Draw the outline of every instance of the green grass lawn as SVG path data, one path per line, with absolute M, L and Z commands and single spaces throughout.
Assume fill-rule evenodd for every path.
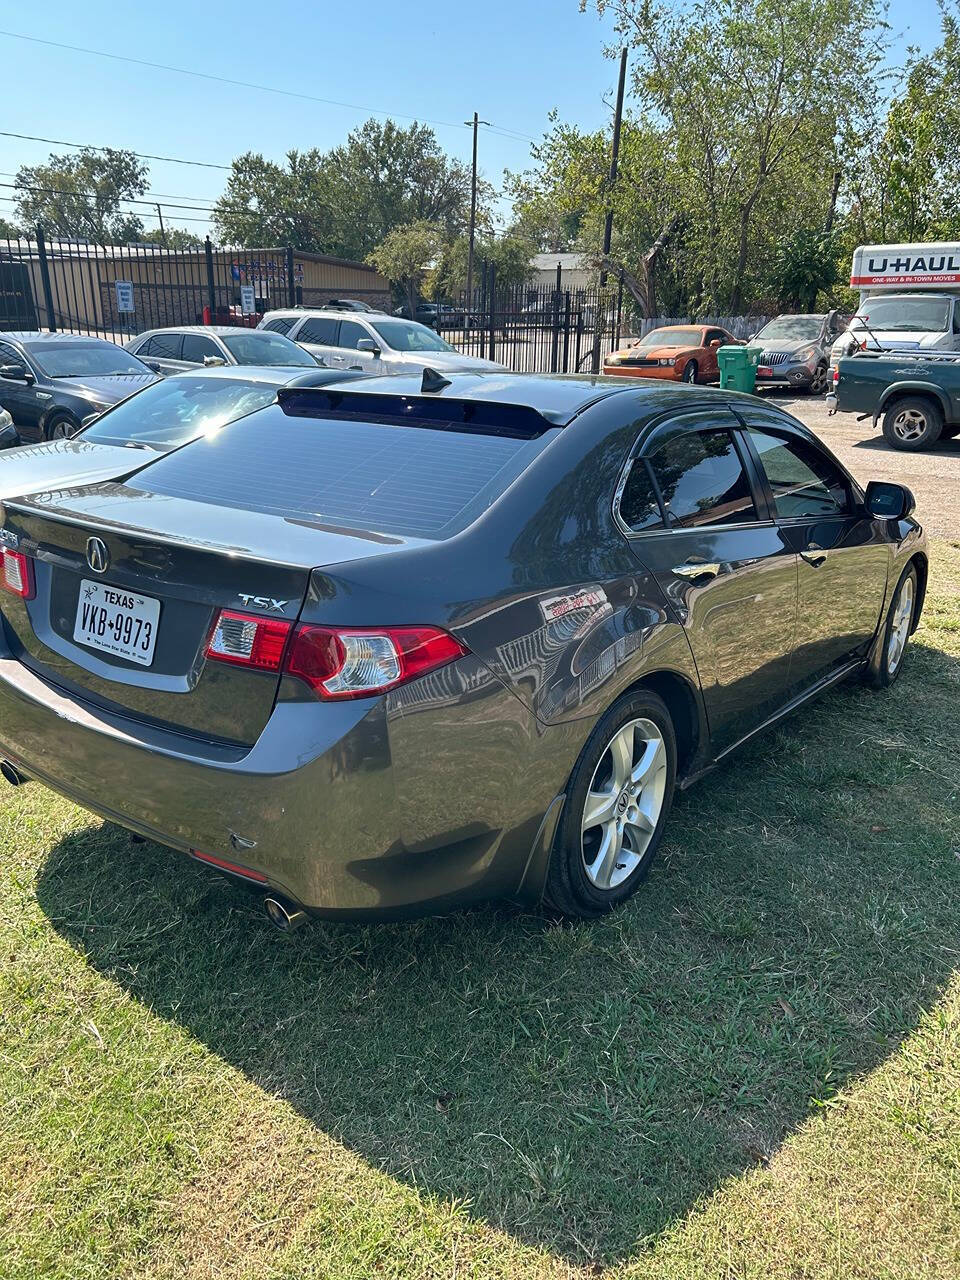
M 699 785 L 676 807 L 661 860 L 637 900 L 604 922 L 572 927 L 498 907 L 440 920 L 378 926 L 315 925 L 286 940 L 268 927 L 257 900 L 163 848 L 136 843 L 37 785 L 2 792 L 0 935 L 0 1277 L 131 1278 L 599 1277 L 948 1280 L 960 1271 L 960 543 L 936 545 L 925 620 L 897 687 L 882 695 L 852 684 L 835 691 Z

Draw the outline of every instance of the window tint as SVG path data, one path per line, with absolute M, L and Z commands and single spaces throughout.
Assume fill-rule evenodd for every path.
M 222 341 L 238 364 L 263 365 L 303 366 L 316 367 L 316 359 L 295 343 L 283 336 L 265 331 L 241 329 L 222 336 Z
M 212 439 L 202 438 L 152 464 L 143 476 L 143 484 L 151 492 L 280 516 L 330 527 L 441 538 L 459 531 L 486 509 L 549 441 L 550 433 L 534 440 L 350 420 L 289 416 L 278 406 L 269 406 L 238 421 Z
M 296 336 L 297 342 L 308 342 L 329 345 L 336 345 L 336 334 L 340 322 L 336 318 L 328 317 L 311 317 L 305 321 Z
M 622 520 L 632 531 L 638 531 L 664 527 L 660 506 L 646 461 L 642 459 L 635 459 L 620 496 L 619 513 Z
M 238 417 L 271 402 L 276 396 L 276 386 L 237 378 L 211 378 L 188 372 L 156 382 L 107 411 L 82 433 L 83 441 L 125 446 L 133 444 L 163 449 L 212 432 Z
M 148 339 L 145 345 L 141 346 L 136 353 L 140 356 L 147 355 L 158 358 L 180 359 L 182 339 L 180 333 L 171 334 L 157 334 Z
M 292 318 L 277 318 L 268 322 L 261 327 L 264 329 L 286 335 L 294 322 Z
M 349 320 L 342 320 L 340 326 L 338 345 L 345 348 L 356 349 L 358 341 L 363 338 L 370 338 L 369 334 L 365 327 L 356 322 Z
M 695 527 L 700 525 L 737 523 L 757 518 L 747 477 L 731 433 L 725 430 L 711 431 L 691 431 L 675 436 L 654 453 L 650 460 L 671 525 L 683 527 Z
M 759 455 L 774 495 L 777 515 L 784 518 L 843 514 L 850 510 L 849 490 L 846 479 L 837 467 L 811 443 L 793 438 L 787 438 L 750 428 L 750 435 Z
M 191 334 L 185 334 L 183 339 L 182 360 L 198 364 L 202 364 L 206 356 L 211 356 L 223 359 L 223 354 L 212 339 L 203 335 Z

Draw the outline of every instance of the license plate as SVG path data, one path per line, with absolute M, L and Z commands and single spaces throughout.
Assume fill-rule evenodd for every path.
M 765 366 L 758 366 L 757 371 L 757 376 L 772 376 L 772 368 Z
M 152 665 L 161 601 L 101 582 L 81 580 L 73 639 L 78 643 L 108 652 L 144 666 Z

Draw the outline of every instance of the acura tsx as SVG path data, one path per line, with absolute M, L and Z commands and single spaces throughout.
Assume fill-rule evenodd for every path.
M 5 500 L 0 530 L 0 756 L 8 780 L 38 779 L 100 814 L 262 889 L 274 923 L 297 924 L 304 914 L 381 915 L 440 909 L 496 896 L 549 903 L 568 916 L 596 916 L 625 900 L 645 877 L 675 795 L 758 731 L 854 673 L 883 688 L 897 678 L 924 601 L 927 549 L 909 491 L 896 484 L 859 485 L 812 434 L 781 410 L 740 393 L 604 378 L 438 373 L 365 380 L 341 387 L 283 388 L 276 402 L 152 462 L 135 455 L 127 476 Z

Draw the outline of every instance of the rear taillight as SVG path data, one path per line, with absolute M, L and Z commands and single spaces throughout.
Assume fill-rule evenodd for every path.
M 279 672 L 285 649 L 294 624 L 288 620 L 259 617 L 222 609 L 207 644 L 207 657 L 220 661 L 267 671 Z
M 337 628 L 300 624 L 295 630 L 283 664 L 284 672 L 305 682 L 323 700 L 360 698 L 380 694 L 445 665 L 465 655 L 469 651 L 448 632 L 433 627 Z
M 2 553 L 2 576 L 0 576 L 0 584 L 6 591 L 25 599 L 32 599 L 34 595 L 34 577 L 32 560 L 22 553 L 3 548 Z

